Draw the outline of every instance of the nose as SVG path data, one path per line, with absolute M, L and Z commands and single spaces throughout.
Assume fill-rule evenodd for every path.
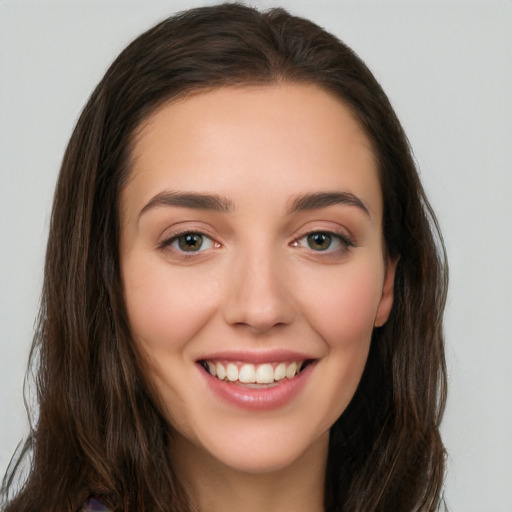
M 288 325 L 294 321 L 296 314 L 290 286 L 285 272 L 286 266 L 284 261 L 270 251 L 259 251 L 236 258 L 229 277 L 228 295 L 225 305 L 225 319 L 229 325 L 244 326 L 258 334 L 265 333 L 276 327 Z

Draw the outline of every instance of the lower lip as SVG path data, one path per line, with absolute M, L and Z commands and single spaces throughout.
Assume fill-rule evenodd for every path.
M 292 379 L 284 379 L 278 382 L 275 386 L 262 388 L 247 388 L 240 384 L 217 379 L 210 374 L 200 365 L 198 365 L 201 372 L 210 390 L 218 397 L 222 400 L 242 409 L 262 411 L 276 409 L 285 405 L 293 400 L 300 392 L 306 383 L 316 363 L 311 362 L 308 366 Z

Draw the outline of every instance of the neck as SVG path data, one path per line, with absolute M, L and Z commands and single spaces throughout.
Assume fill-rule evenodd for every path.
M 328 445 L 328 433 L 325 433 L 309 450 L 287 467 L 272 471 L 257 473 L 244 472 L 225 465 L 201 449 L 179 436 L 174 438 L 172 445 L 173 466 L 193 505 L 198 512 L 260 512 L 264 510 L 268 512 L 324 512 L 324 492 Z

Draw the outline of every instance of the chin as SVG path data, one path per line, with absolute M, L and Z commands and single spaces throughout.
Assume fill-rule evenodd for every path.
M 300 468 L 311 456 L 312 460 L 318 460 L 318 454 L 321 460 L 326 460 L 328 448 L 329 430 L 325 431 L 318 436 L 313 433 L 307 433 L 296 427 L 293 429 L 289 427 L 272 429 L 270 425 L 266 427 L 261 425 L 255 428 L 241 429 L 237 432 L 226 432 L 222 435 L 215 435 L 208 439 L 202 439 L 209 448 L 202 447 L 204 461 L 204 456 L 208 457 L 214 466 L 220 463 L 224 466 L 236 472 L 255 475 L 259 474 L 274 473 L 295 467 Z

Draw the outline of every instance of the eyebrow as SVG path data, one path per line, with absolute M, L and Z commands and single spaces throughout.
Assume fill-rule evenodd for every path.
M 155 208 L 165 206 L 174 206 L 186 208 L 210 210 L 221 212 L 229 212 L 233 210 L 233 203 L 226 198 L 218 195 L 188 192 L 164 191 L 154 196 L 139 212 L 139 218 L 148 211 Z
M 321 192 L 302 195 L 294 199 L 289 209 L 289 213 L 293 213 L 301 211 L 318 209 L 335 205 L 346 205 L 358 208 L 369 216 L 370 216 L 369 210 L 365 205 L 362 200 L 352 193 L 346 192 Z
M 188 192 L 169 191 L 165 191 L 156 195 L 143 207 L 139 213 L 139 218 L 148 211 L 155 208 L 164 206 L 173 206 L 196 209 L 211 210 L 225 213 L 230 212 L 234 209 L 233 203 L 228 199 L 220 195 Z M 289 214 L 301 211 L 311 210 L 323 208 L 335 205 L 344 205 L 353 206 L 358 208 L 370 216 L 369 210 L 360 198 L 350 192 L 319 192 L 299 196 L 294 199 L 288 211 Z

